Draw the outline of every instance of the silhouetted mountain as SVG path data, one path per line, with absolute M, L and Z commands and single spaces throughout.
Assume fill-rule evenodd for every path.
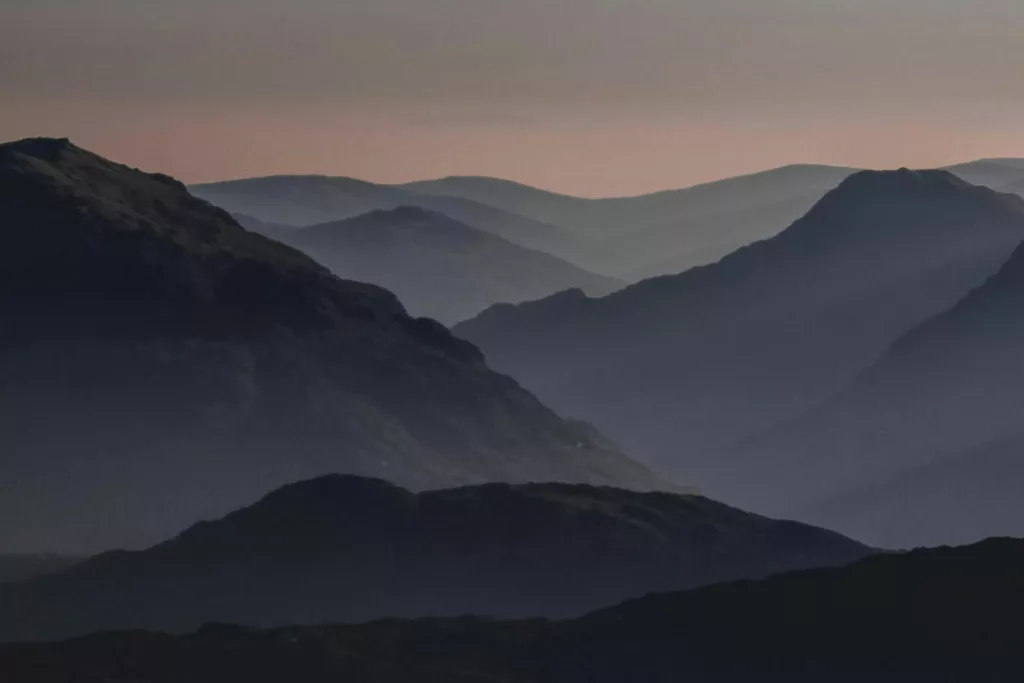
M 9 583 L 16 583 L 40 576 L 56 573 L 81 562 L 83 558 L 46 554 L 9 555 L 0 555 L 0 584 Z
M 565 228 L 578 235 L 601 241 L 596 247 L 570 254 L 571 260 L 597 272 L 608 273 L 630 281 L 663 274 L 671 274 L 716 261 L 739 247 L 773 236 L 805 213 L 820 197 L 852 173 L 854 169 L 806 165 L 796 165 L 696 186 L 635 197 L 588 199 L 560 195 L 492 178 L 453 178 L 415 183 L 403 187 L 423 193 L 456 196 L 481 202 Z
M 599 300 L 572 293 L 518 306 L 497 306 L 456 328 L 456 333 L 479 344 L 493 365 L 512 374 L 560 411 L 591 420 L 638 457 L 672 472 L 687 472 L 687 479 L 713 496 L 758 511 L 778 512 L 758 506 L 769 498 L 785 502 L 794 492 L 766 486 L 766 479 L 723 457 L 721 452 L 748 435 L 800 414 L 847 385 L 908 329 L 949 307 L 995 272 L 1024 237 L 1024 200 L 970 185 L 945 171 L 863 172 L 851 177 L 782 234 L 738 251 L 718 263 L 673 276 L 648 280 Z M 820 489 L 818 481 L 791 467 L 784 474 L 814 493 Z M 776 463 L 766 460 L 763 470 L 776 470 Z
M 813 683 L 1015 681 L 1024 675 L 1021 577 L 1024 573 L 1024 541 L 995 539 L 970 547 L 915 551 L 910 554 L 872 557 L 846 567 L 789 573 L 758 582 L 729 583 L 684 593 L 653 595 L 571 621 L 496 622 L 474 619 L 381 622 L 358 626 L 330 626 L 259 631 L 229 626 L 211 626 L 184 637 L 142 633 L 113 633 L 64 643 L 0 646 L 0 675 L 33 683 L 70 683 L 88 679 L 113 683 L 217 683 L 231 679 L 257 683 L 293 680 L 314 683 L 352 679 L 365 683 L 596 683 L 700 681 L 706 683 Z
M 214 620 L 268 626 L 384 618 L 474 614 L 498 616 L 568 616 L 657 590 L 688 588 L 724 580 L 759 577 L 785 570 L 847 563 L 871 554 L 867 547 L 828 531 L 748 514 L 700 497 L 554 484 L 514 486 L 499 484 L 415 494 L 378 480 L 334 475 L 286 487 L 221 520 L 199 524 L 177 538 L 146 551 L 107 553 L 64 573 L 0 592 L 0 639 L 60 638 L 105 629 L 147 628 L 180 632 Z
M 445 214 L 453 219 L 498 236 L 521 246 L 568 258 L 583 247 L 579 239 L 561 228 L 477 202 L 461 198 L 420 194 L 399 187 L 379 184 L 348 178 L 317 176 L 274 176 L 191 186 L 191 193 L 233 213 L 251 216 L 263 222 L 301 227 L 347 219 L 378 210 L 390 210 L 405 206 L 415 206 Z
M 900 545 L 972 541 L 991 533 L 1024 534 L 1024 501 L 1019 494 L 1024 483 L 1024 284 L 1024 248 L 1020 248 L 997 274 L 946 312 L 926 322 L 900 340 L 850 388 L 798 420 L 751 440 L 735 455 L 737 464 L 760 480 L 758 488 L 743 486 L 732 498 L 772 511 L 831 522 L 881 543 Z M 724 480 L 716 490 L 731 492 Z
M 562 290 L 579 287 L 594 295 L 605 295 L 623 286 L 620 281 L 590 273 L 548 254 L 518 246 L 501 238 L 453 220 L 442 214 L 413 207 L 402 207 L 391 211 L 377 211 L 353 219 L 279 233 L 278 238 L 308 254 L 341 277 L 380 285 L 394 292 L 413 314 L 433 318 L 449 325 L 470 318 L 496 303 L 517 303 L 541 298 Z
M 0 145 L 0 215 L 3 219 L 0 279 L 0 543 L 7 553 L 46 549 L 83 551 L 151 541 L 206 515 L 221 514 L 282 483 L 336 471 L 386 477 L 416 488 L 496 481 L 546 480 L 656 487 L 661 482 L 586 425 L 563 421 L 510 379 L 488 370 L 478 350 L 431 320 L 409 318 L 394 295 L 378 287 L 341 280 L 299 252 L 241 228 L 227 213 L 191 196 L 179 182 L 111 163 L 61 140 L 40 139 Z

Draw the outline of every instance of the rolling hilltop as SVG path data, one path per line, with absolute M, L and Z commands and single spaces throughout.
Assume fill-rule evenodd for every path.
M 348 476 L 329 476 L 285 487 L 224 518 L 194 526 L 181 535 L 145 551 L 106 553 L 57 575 L 0 591 L 0 639 L 60 638 L 101 630 L 142 628 L 181 632 L 212 622 L 237 622 L 261 627 L 402 617 L 431 617 L 470 614 L 511 617 L 566 617 L 655 591 L 676 590 L 737 578 L 758 578 L 780 571 L 848 563 L 872 553 L 872 549 L 832 532 L 746 513 L 701 497 L 560 484 L 493 484 L 415 494 L 385 482 Z
M 495 303 L 515 303 L 542 298 L 559 291 L 579 287 L 594 295 L 605 295 L 624 285 L 620 281 L 590 273 L 549 254 L 526 248 L 438 213 L 414 207 L 402 207 L 389 211 L 376 211 L 351 219 L 277 233 L 277 238 L 302 250 L 343 278 L 380 284 L 395 293 L 412 313 L 452 324 L 471 318 Z

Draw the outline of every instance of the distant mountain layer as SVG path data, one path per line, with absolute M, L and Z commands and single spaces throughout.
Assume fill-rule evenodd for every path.
M 648 277 L 681 272 L 689 268 L 710 263 L 747 244 L 774 235 L 805 213 L 820 197 L 852 173 L 854 169 L 807 165 L 796 165 L 676 190 L 634 197 L 586 199 L 549 193 L 509 182 L 486 178 L 451 178 L 410 184 L 403 187 L 422 193 L 456 196 L 489 204 L 548 223 L 554 224 L 598 242 L 584 253 L 573 254 L 575 261 L 593 270 L 611 274 L 632 282 Z
M 823 194 L 854 170 L 820 166 L 793 166 L 690 188 L 637 197 L 592 200 L 560 195 L 506 181 L 489 178 L 451 178 L 398 186 L 380 185 L 352 179 L 315 176 L 284 176 L 224 182 L 191 187 L 192 192 L 234 213 L 250 215 L 264 222 L 300 226 L 349 218 L 374 210 L 387 210 L 409 205 L 443 213 L 458 221 L 502 237 L 514 243 L 553 254 L 590 270 L 634 281 L 652 275 L 672 273 L 713 261 L 752 241 L 773 235 L 800 216 Z
M 395 293 L 413 314 L 433 318 L 450 325 L 473 317 L 495 303 L 515 303 L 542 298 L 559 291 L 578 287 L 594 295 L 605 295 L 624 285 L 620 281 L 590 273 L 548 254 L 518 246 L 501 238 L 453 220 L 442 214 L 413 207 L 403 207 L 390 211 L 377 211 L 355 218 L 286 232 L 278 231 L 277 238 L 305 252 L 341 277 L 380 285 Z
M 265 178 L 197 186 L 192 191 L 234 212 L 248 213 L 266 222 L 305 225 L 347 218 L 369 211 L 412 205 L 444 213 L 459 221 L 503 237 L 514 243 L 551 253 L 587 269 L 632 282 L 712 263 L 747 244 L 770 238 L 804 215 L 817 201 L 858 169 L 807 164 L 793 165 L 681 189 L 630 197 L 589 199 L 558 194 L 514 182 L 488 177 L 452 177 L 393 186 L 372 184 L 351 179 L 310 176 Z M 1021 193 L 1024 180 L 1024 159 L 990 159 L 956 165 L 947 168 L 970 183 Z
M 975 539 L 988 533 L 1024 535 L 1024 504 L 1019 493 L 1024 483 L 1024 294 L 1024 246 L 994 276 L 954 306 L 918 326 L 895 343 L 856 383 L 812 412 L 747 442 L 733 454 L 736 463 L 780 496 L 764 498 L 755 490 L 734 497 L 764 509 L 832 523 L 888 544 L 951 542 Z M 718 490 L 731 490 L 723 477 Z M 802 483 L 813 479 L 813 491 Z
M 0 674 L 8 679 L 47 683 L 95 680 L 119 683 L 219 683 L 230 679 L 258 683 L 297 680 L 313 683 L 351 679 L 363 683 L 495 683 L 596 683 L 701 681 L 708 683 L 811 683 L 1011 681 L 1024 677 L 1024 623 L 1019 617 L 1024 605 L 1024 541 L 997 538 L 971 547 L 916 551 L 910 554 L 872 557 L 847 567 L 790 573 L 763 581 L 724 584 L 685 593 L 653 595 L 571 621 L 496 622 L 469 618 L 420 621 L 389 621 L 357 626 L 328 626 L 260 631 L 228 626 L 210 626 L 191 635 L 178 637 L 140 632 L 107 634 L 64 643 L 0 646 Z
M 429 196 L 396 187 L 347 178 L 316 176 L 274 176 L 191 186 L 190 190 L 193 194 L 233 213 L 250 216 L 265 223 L 301 227 L 347 219 L 374 211 L 390 210 L 405 206 L 415 206 L 447 215 L 453 219 L 498 236 L 518 245 L 565 257 L 577 251 L 579 240 L 564 229 L 471 200 L 457 197 Z
M 656 488 L 663 483 L 586 425 L 563 420 L 508 378 L 490 371 L 476 347 L 452 336 L 438 323 L 409 317 L 393 294 L 377 287 L 338 279 L 302 253 L 241 228 L 227 213 L 191 196 L 181 183 L 109 162 L 61 140 L 40 139 L 0 145 L 0 278 L 0 456 L 0 545 L 7 553 L 48 549 L 79 552 L 150 542 L 205 516 L 221 514 L 278 485 L 333 471 L 385 477 L 419 489 L 482 482 L 548 480 Z
M 599 242 L 584 253 L 575 254 L 576 261 L 600 272 L 607 272 L 631 282 L 660 275 L 678 273 L 692 267 L 712 263 L 743 246 L 773 236 L 802 216 L 825 194 L 858 169 L 815 165 L 793 165 L 690 187 L 634 197 L 588 199 L 562 195 L 503 180 L 479 177 L 454 177 L 411 183 L 401 187 L 421 193 L 459 197 L 487 204 L 560 227 Z M 1005 191 L 1024 192 L 1024 159 L 990 159 L 956 165 L 947 169 L 969 182 Z M 1009 184 L 1020 183 L 1014 191 Z
M 985 159 L 946 167 L 947 170 L 970 183 L 986 186 L 995 189 L 1001 189 L 1016 182 L 1024 181 L 1024 159 Z
M 268 626 L 401 617 L 480 615 L 525 617 L 573 615 L 653 591 L 676 590 L 726 580 L 761 577 L 779 571 L 847 563 L 872 553 L 867 547 L 828 531 L 748 514 L 700 497 L 554 484 L 513 486 L 500 484 L 415 494 L 378 480 L 333 476 L 289 486 L 224 519 L 197 525 L 178 537 L 144 552 L 104 554 L 65 573 L 0 592 L 0 639 L 62 638 L 98 630 L 144 628 L 185 632 L 212 621 Z
M 408 184 L 401 187 L 425 194 L 458 197 L 487 204 L 541 221 L 559 225 L 576 232 L 603 238 L 614 238 L 645 234 L 645 228 L 661 226 L 667 230 L 672 223 L 682 234 L 687 228 L 685 219 L 718 215 L 774 205 L 787 198 L 825 193 L 857 169 L 809 165 L 794 165 L 679 189 L 637 196 L 589 199 L 556 194 L 514 183 L 491 178 L 457 177 Z
M 682 473 L 712 496 L 758 511 L 793 515 L 797 500 L 826 493 L 821 481 L 775 449 L 762 460 L 755 450 L 740 460 L 727 454 L 738 442 L 808 410 L 845 387 L 911 328 L 949 308 L 997 271 L 1024 238 L 1024 199 L 971 185 L 944 171 L 865 172 L 852 176 L 782 234 L 739 251 L 717 263 L 675 276 L 648 280 L 599 300 L 572 293 L 518 306 L 497 306 L 454 330 L 481 347 L 492 365 L 515 376 L 559 411 L 593 421 L 638 457 L 668 472 Z M 851 456 L 834 456 L 807 450 L 800 456 L 825 463 Z M 870 448 L 871 444 L 850 433 L 850 448 Z

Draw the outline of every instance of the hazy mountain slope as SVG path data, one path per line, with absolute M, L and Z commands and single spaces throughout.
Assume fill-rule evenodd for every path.
M 678 273 L 695 266 L 709 264 L 746 245 L 773 236 L 805 214 L 825 193 L 831 190 L 857 169 L 816 165 L 793 165 L 685 188 L 638 196 L 591 199 L 563 195 L 500 179 L 481 177 L 453 177 L 386 187 L 343 178 L 299 177 L 268 178 L 200 186 L 193 191 L 231 210 L 250 213 L 265 220 L 302 225 L 349 217 L 374 209 L 390 209 L 406 203 L 434 210 L 522 245 L 550 252 L 588 269 L 634 282 L 659 275 Z M 1024 178 L 1024 161 L 1013 159 L 989 159 L 954 165 L 947 169 L 969 182 L 1005 191 L 1015 191 L 1007 185 Z
M 380 285 L 394 292 L 413 314 L 432 318 L 451 324 L 473 317 L 495 303 L 517 303 L 541 298 L 562 290 L 579 287 L 594 295 L 605 295 L 623 286 L 619 281 L 590 273 L 548 254 L 525 248 L 437 213 L 413 207 L 403 207 L 390 211 L 376 211 L 356 218 L 295 230 L 278 238 L 304 251 L 339 276 Z
M 595 200 L 552 192 L 520 183 L 497 178 L 477 176 L 453 176 L 439 179 L 413 182 L 397 186 L 404 189 L 425 195 L 457 197 L 481 203 L 547 223 L 564 226 L 587 235 L 592 228 L 586 222 L 587 209 Z
M 579 249 L 585 249 L 577 238 L 561 228 L 474 201 L 461 198 L 420 194 L 394 186 L 382 185 L 349 178 L 317 176 L 274 176 L 191 186 L 190 192 L 231 212 L 252 216 L 263 222 L 299 227 L 347 219 L 373 211 L 394 209 L 403 206 L 415 206 L 442 213 L 456 220 L 504 238 L 516 244 L 569 258 Z
M 161 538 L 203 516 L 226 512 L 276 485 L 338 470 L 387 477 L 411 486 L 429 487 L 496 480 L 542 480 L 658 486 L 659 481 L 587 426 L 562 420 L 508 378 L 489 371 L 478 350 L 434 322 L 409 318 L 394 295 L 378 287 L 340 280 L 301 253 L 241 228 L 227 213 L 191 196 L 179 182 L 111 163 L 61 140 L 27 140 L 0 146 L 0 279 L 0 481 L 0 546 L 7 552 L 46 550 L 82 552 Z
M 809 517 L 826 520 L 863 533 L 889 547 L 912 546 L 975 541 L 992 534 L 1018 537 L 1024 535 L 1024 508 L 1020 493 L 1024 480 L 1024 435 L 952 453 L 942 451 L 932 452 L 926 463 L 909 467 L 894 475 L 872 475 L 869 480 L 808 508 L 804 514 Z M 909 449 L 903 449 L 892 458 L 896 464 Z M 869 458 L 877 458 L 879 449 L 869 453 Z
M 1013 182 L 1000 188 L 1001 191 L 1013 193 L 1024 197 L 1024 179 Z
M 706 216 L 747 210 L 760 205 L 770 205 L 794 196 L 813 195 L 816 189 L 822 194 L 852 173 L 854 169 L 807 165 L 795 165 L 680 189 L 638 196 L 589 199 L 557 194 L 511 182 L 491 178 L 457 177 L 408 184 L 404 186 L 420 193 L 460 197 L 481 202 L 539 220 L 559 225 L 582 234 L 606 238 L 638 234 L 654 226 L 664 226 L 685 217 Z
M 654 595 L 568 622 L 497 622 L 472 619 L 380 622 L 366 625 L 283 629 L 265 632 L 218 625 L 181 637 L 141 633 L 114 633 L 64 643 L 0 646 L 0 674 L 35 683 L 64 683 L 83 679 L 123 683 L 219 683 L 224 680 L 321 682 L 356 679 L 362 683 L 484 682 L 549 683 L 664 683 L 691 680 L 713 683 L 800 683 L 880 681 L 884 683 L 988 681 L 1014 681 L 1024 675 L 1024 632 L 1019 615 L 1023 607 L 1024 543 L 1018 540 L 994 539 L 975 546 L 872 557 L 844 568 L 797 572 L 760 581 L 725 584 L 685 593 Z
M 83 558 L 63 556 L 50 554 L 27 554 L 23 555 L 0 555 L 0 584 L 21 582 L 36 577 L 56 573 L 81 562 Z
M 1024 180 L 1024 160 L 1018 159 L 984 159 L 950 166 L 945 169 L 951 172 L 970 183 L 990 187 L 994 189 L 1001 189 L 1011 183 Z
M 191 630 L 211 621 L 269 626 L 389 618 L 473 614 L 512 616 L 568 616 L 650 592 L 687 588 L 725 580 L 760 577 L 779 571 L 852 562 L 872 552 L 865 546 L 828 531 L 751 515 L 700 497 L 551 484 L 512 486 L 501 484 L 415 494 L 378 480 L 333 476 L 289 486 L 224 519 L 199 525 L 172 540 L 141 553 L 108 553 L 56 577 L 38 580 L 0 594 L 0 639 L 65 637 L 105 629 Z
M 599 300 L 569 293 L 521 306 L 497 306 L 456 328 L 456 333 L 479 344 L 493 365 L 512 374 L 560 411 L 592 420 L 636 455 L 671 472 L 684 472 L 698 486 L 731 482 L 730 495 L 740 486 L 774 495 L 759 479 L 719 457 L 724 448 L 750 434 L 806 410 L 841 389 L 911 327 L 952 305 L 999 268 L 1024 236 L 1024 200 L 973 186 L 943 171 L 902 172 L 864 172 L 851 177 L 781 235 L 738 251 L 718 263 L 673 276 L 651 279 Z
M 605 247 L 609 253 L 630 253 L 629 269 L 622 277 L 627 281 L 634 282 L 662 275 L 680 273 L 691 268 L 714 263 L 738 249 L 776 235 L 810 210 L 830 187 L 744 208 L 735 201 L 723 201 L 721 212 L 686 218 L 682 228 L 676 222 L 650 227 L 642 233 L 607 242 Z
M 234 213 L 232 216 L 238 224 L 247 230 L 266 236 L 279 241 L 297 229 L 294 227 L 276 223 L 268 223 L 254 217 L 244 214 Z
M 694 266 L 711 263 L 738 248 L 776 234 L 805 213 L 824 194 L 855 170 L 826 166 L 796 165 L 676 190 L 635 197 L 587 199 L 559 195 L 505 181 L 486 178 L 450 178 L 407 185 L 419 192 L 453 195 L 486 203 L 569 229 L 577 234 L 600 241 L 595 247 L 575 252 L 574 261 L 586 267 L 633 281 L 657 275 L 677 273 Z
M 723 479 L 716 490 L 761 509 L 828 521 L 863 534 L 877 542 L 898 543 L 959 542 L 976 539 L 994 531 L 1024 535 L 1024 507 L 1018 494 L 1024 482 L 1024 407 L 1024 321 L 1020 313 L 1024 304 L 1024 248 L 1018 250 L 997 274 L 949 310 L 929 320 L 900 340 L 862 377 L 846 391 L 800 419 L 749 441 L 735 455 L 736 463 L 760 481 L 758 487 L 731 485 Z M 885 512 L 899 513 L 894 522 Z

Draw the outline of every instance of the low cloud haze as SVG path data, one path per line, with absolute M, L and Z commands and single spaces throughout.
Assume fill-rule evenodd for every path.
M 626 194 L 671 187 L 792 162 L 814 162 L 875 167 L 937 165 L 974 157 L 1024 155 L 1024 89 L 1018 83 L 1024 60 L 1024 7 L 1014 0 L 866 0 L 855 4 L 828 0 L 516 0 L 298 0 L 294 1 L 182 0 L 172 4 L 133 0 L 0 0 L 0 134 L 7 139 L 40 134 L 70 135 L 80 142 L 127 163 L 164 170 L 192 181 L 286 172 L 330 173 L 390 182 L 455 173 L 497 175 L 584 195 Z

